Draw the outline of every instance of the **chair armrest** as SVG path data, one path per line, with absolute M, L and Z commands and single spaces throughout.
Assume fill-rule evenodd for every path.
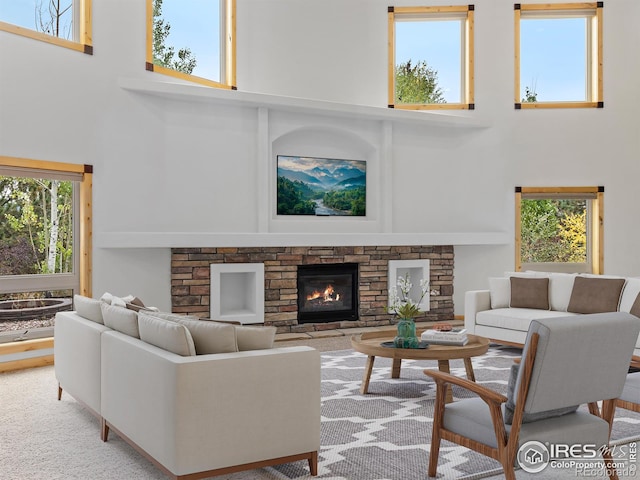
M 478 395 L 486 402 L 501 404 L 507 402 L 507 397 L 484 386 L 463 378 L 457 377 L 447 373 L 437 370 L 425 369 L 424 371 L 425 375 L 432 377 L 436 382 L 438 386 L 442 385 L 453 384 L 466 389 Z
M 464 319 L 465 327 L 469 333 L 475 333 L 476 314 L 481 311 L 489 310 L 491 309 L 490 290 L 476 290 L 474 291 L 469 291 L 465 292 Z

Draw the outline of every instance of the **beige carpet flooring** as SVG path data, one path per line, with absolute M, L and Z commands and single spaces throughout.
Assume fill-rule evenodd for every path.
M 99 440 L 99 421 L 66 394 L 61 403 L 55 400 L 57 384 L 52 366 L 35 369 L 0 374 L 0 480 L 26 480 L 77 479 L 81 480 L 160 479 L 167 478 L 114 434 L 106 445 Z M 350 348 L 350 335 L 334 337 L 276 342 L 278 346 L 309 345 L 321 351 L 345 350 Z M 284 480 L 283 476 L 274 470 L 262 469 L 216 477 L 220 480 Z M 529 480 L 576 479 L 576 472 L 548 469 L 538 474 L 528 474 L 520 470 L 515 473 L 518 480 Z M 640 475 L 621 476 L 622 480 L 638 479 Z M 504 478 L 501 473 L 489 478 L 495 480 Z M 597 476 L 590 478 L 603 479 L 608 477 Z M 428 478 L 425 471 L 424 480 Z

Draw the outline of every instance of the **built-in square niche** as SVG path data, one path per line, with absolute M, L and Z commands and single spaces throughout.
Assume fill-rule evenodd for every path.
M 212 319 L 237 321 L 244 324 L 264 323 L 264 263 L 242 263 L 240 264 L 211 264 L 211 277 L 210 314 Z
M 408 274 L 411 280 L 412 286 L 408 296 L 412 300 L 416 303 L 420 300 L 421 292 L 420 284 L 422 279 L 426 279 L 428 286 L 430 277 L 430 261 L 426 259 L 424 260 L 390 260 L 388 264 L 388 288 L 394 287 L 398 288 L 398 294 L 400 294 L 398 286 L 398 277 L 404 277 Z M 420 304 L 421 311 L 430 311 L 430 294 L 427 293 Z M 426 292 L 430 292 L 429 287 Z

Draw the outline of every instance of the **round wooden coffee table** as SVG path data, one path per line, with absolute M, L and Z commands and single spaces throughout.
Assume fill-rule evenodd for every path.
M 381 343 L 394 340 L 388 332 L 371 332 L 351 337 L 351 342 L 353 349 L 368 356 L 360 390 L 361 394 L 367 394 L 370 378 L 376 356 L 393 359 L 391 378 L 400 378 L 401 363 L 402 359 L 423 360 L 437 360 L 439 371 L 450 373 L 449 359 L 463 359 L 468 380 L 475 381 L 471 357 L 482 355 L 488 351 L 490 340 L 486 338 L 474 335 L 468 335 L 468 343 L 463 346 L 437 345 L 431 344 L 425 349 L 407 349 L 381 346 Z M 446 398 L 448 403 L 452 401 L 452 393 L 449 387 Z M 422 332 L 417 332 L 419 337 Z

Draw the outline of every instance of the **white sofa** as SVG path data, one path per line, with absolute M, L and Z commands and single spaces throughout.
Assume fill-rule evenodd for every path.
M 194 355 L 179 355 L 84 317 L 75 312 L 61 312 L 56 315 L 54 335 L 55 372 L 59 383 L 59 396 L 63 390 L 85 405 L 102 420 L 101 436 L 105 442 L 111 429 L 157 465 L 163 472 L 174 478 L 200 478 L 299 460 L 308 460 L 311 473 L 317 476 L 317 456 L 320 440 L 320 354 L 311 347 L 288 347 Z
M 576 315 L 606 311 L 622 311 L 638 315 L 640 308 L 640 278 L 628 278 L 612 276 L 539 272 L 507 272 L 504 277 L 489 278 L 489 289 L 469 291 L 465 292 L 465 327 L 469 333 L 490 338 L 497 343 L 511 344 L 520 346 L 524 344 L 529 325 L 532 320 Z M 640 336 L 634 351 L 634 363 L 640 361 Z M 547 306 L 544 305 L 544 280 L 531 282 L 527 279 L 546 279 Z M 537 289 L 537 296 L 532 292 Z

